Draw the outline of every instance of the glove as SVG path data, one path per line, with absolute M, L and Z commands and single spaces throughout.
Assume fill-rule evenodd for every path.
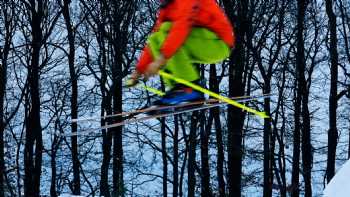
M 148 65 L 147 69 L 143 74 L 146 79 L 155 75 L 156 75 L 163 65 L 165 65 L 166 61 L 165 57 L 161 54 L 153 61 L 153 62 Z
M 163 65 L 165 65 L 166 61 L 165 57 L 161 54 L 160 54 L 153 62 L 149 64 L 146 70 L 143 74 L 141 74 L 137 71 L 134 71 L 131 75 L 131 77 L 127 80 L 126 85 L 130 87 L 134 86 L 138 83 L 138 79 L 143 75 L 144 78 L 147 79 L 155 75 L 156 75 Z
M 136 83 L 137 85 L 139 81 L 138 80 L 140 76 L 140 74 L 136 71 L 134 71 L 131 75 L 131 77 L 127 80 L 126 84 L 128 87 L 132 87 L 136 85 Z

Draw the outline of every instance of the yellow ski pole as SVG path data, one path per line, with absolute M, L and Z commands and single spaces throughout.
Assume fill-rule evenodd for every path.
M 162 77 L 167 78 L 192 88 L 203 93 L 213 97 L 217 99 L 232 105 L 236 107 L 240 108 L 246 111 L 254 114 L 257 115 L 262 118 L 269 118 L 269 117 L 265 112 L 261 112 L 248 107 L 235 101 L 231 99 L 213 92 L 199 86 L 183 79 L 179 78 L 176 77 L 172 75 L 161 70 L 160 69 L 159 73 Z
M 157 89 L 144 85 L 141 86 L 148 91 L 158 95 L 158 96 L 162 96 L 161 97 L 165 95 L 165 93 Z
M 132 87 L 136 85 L 139 85 L 140 84 L 141 88 L 142 87 L 146 90 L 153 93 L 158 95 L 159 96 L 164 96 L 165 94 L 165 93 L 157 89 L 147 86 L 143 84 L 139 83 L 139 81 L 138 80 L 130 79 L 126 82 L 126 84 L 128 87 Z

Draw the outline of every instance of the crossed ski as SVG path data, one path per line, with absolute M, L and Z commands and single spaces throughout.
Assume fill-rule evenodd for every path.
M 123 112 L 115 114 L 98 117 L 92 117 L 76 119 L 72 119 L 72 123 L 76 122 L 89 121 L 99 121 L 102 119 L 106 119 L 118 117 L 127 117 L 134 116 L 141 113 L 148 113 L 152 111 L 165 111 L 169 109 L 183 108 L 195 105 L 209 104 L 221 102 L 217 99 L 208 99 L 206 100 L 196 101 L 192 102 L 184 103 L 176 105 L 160 106 L 152 106 L 141 109 L 136 110 L 129 112 Z M 244 96 L 234 97 L 231 99 L 241 102 L 244 102 L 240 100 L 242 99 L 248 99 L 252 100 L 267 97 L 272 95 L 268 94 L 263 94 L 265 95 L 257 96 Z
M 165 117 L 170 116 L 202 110 L 221 106 L 228 105 L 228 103 L 220 101 L 216 99 L 207 99 L 209 100 L 198 101 L 181 104 L 177 105 L 169 106 L 159 106 L 153 107 L 153 106 L 129 112 L 124 112 L 116 114 L 99 117 L 93 117 L 81 119 L 73 119 L 72 123 L 76 122 L 87 121 L 99 121 L 102 119 L 106 119 L 118 117 L 122 117 L 123 120 L 119 122 L 103 126 L 98 128 L 90 129 L 74 133 L 62 134 L 62 136 L 66 136 L 87 135 L 98 130 L 103 130 L 124 125 L 143 121 L 153 119 Z M 270 97 L 271 93 L 258 96 L 243 96 L 230 98 L 238 102 L 244 102 Z M 154 111 L 155 112 L 159 112 L 152 115 L 148 115 L 149 113 Z

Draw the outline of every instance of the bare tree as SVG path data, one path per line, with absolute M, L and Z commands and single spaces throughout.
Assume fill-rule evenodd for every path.
M 189 147 L 188 152 L 189 150 L 188 163 L 188 195 L 189 197 L 193 197 L 195 196 L 196 178 L 195 174 L 196 158 L 196 150 L 197 140 L 196 142 L 197 136 L 197 128 L 199 120 L 199 112 L 194 112 L 191 117 L 191 121 L 189 139 Z
M 166 140 L 166 125 L 165 118 L 162 118 L 161 121 L 161 140 L 162 152 L 163 170 L 163 196 L 166 197 L 168 194 L 167 188 L 168 176 L 167 151 Z
M 251 11 L 256 14 L 256 18 L 263 16 L 265 16 L 265 22 L 266 24 L 258 29 L 255 25 L 254 21 L 248 21 L 249 27 L 247 42 L 248 48 L 252 53 L 254 62 L 256 62 L 263 80 L 262 85 L 262 90 L 264 94 L 271 94 L 272 88 L 273 76 L 276 69 L 274 68 L 279 57 L 281 51 L 284 44 L 282 39 L 285 20 L 287 1 L 276 1 L 272 2 L 266 2 L 261 5 L 262 8 L 267 7 L 273 7 L 272 11 L 260 8 L 261 12 L 256 8 Z M 264 150 L 264 196 L 268 197 L 272 196 L 272 187 L 274 178 L 273 167 L 276 138 L 274 135 L 272 127 L 272 118 L 266 119 L 264 121 L 264 134 L 263 138 Z M 271 107 L 271 98 L 264 98 L 264 111 L 270 116 L 272 116 Z M 253 32 L 254 28 L 261 33 L 255 42 Z M 268 62 L 265 66 L 264 59 L 264 50 L 268 52 L 269 56 Z M 268 38 L 273 36 L 275 38 L 273 42 L 269 42 Z M 278 20 L 274 19 L 278 18 Z
M 302 89 L 306 86 L 304 73 L 305 73 L 305 57 L 304 34 L 304 27 L 305 13 L 307 5 L 307 2 L 303 0 L 298 0 L 297 31 L 297 47 L 296 64 L 295 95 L 295 104 L 294 106 L 295 110 L 294 119 L 295 126 L 293 140 L 294 147 L 293 150 L 293 160 L 292 183 L 292 196 L 295 197 L 299 196 L 300 191 L 299 184 L 299 179 L 300 169 L 299 165 L 300 161 L 300 147 L 301 139 L 300 141 L 301 127 L 301 121 L 302 101 L 304 89 Z
M 66 26 L 68 42 L 69 46 L 68 59 L 70 78 L 72 95 L 71 96 L 71 119 L 78 119 L 78 76 L 75 65 L 75 29 L 78 28 L 73 26 L 71 18 L 70 7 L 71 0 L 63 0 L 62 11 Z M 79 159 L 78 144 L 78 140 L 76 135 L 71 137 L 72 154 L 73 172 L 72 191 L 74 195 L 80 195 L 80 176 Z M 71 126 L 71 133 L 77 133 L 77 124 L 75 121 Z
M 14 10 L 15 5 L 13 1 L 1 1 L 0 4 L 1 9 L 0 16 L 2 24 L 0 22 L 0 196 L 5 196 L 5 184 L 4 186 L 5 181 L 4 179 L 6 175 L 5 159 L 4 150 L 4 140 L 5 128 L 9 121 L 5 116 L 5 111 L 4 104 L 5 106 L 6 84 L 7 84 L 8 60 L 10 49 L 16 26 L 15 8 Z
M 248 1 L 241 1 L 223 0 L 225 11 L 235 27 L 237 44 L 231 56 L 229 63 L 229 96 L 232 97 L 244 95 L 245 86 L 243 77 L 244 77 L 246 54 L 244 41 L 247 31 L 246 25 L 248 9 Z M 228 148 L 228 182 L 229 196 L 241 197 L 242 178 L 241 180 L 242 172 L 243 150 L 242 139 L 243 141 L 242 131 L 245 118 L 245 113 L 240 109 L 229 106 L 228 111 L 228 117 L 227 121 L 231 124 L 228 124 L 228 134 L 227 138 Z M 237 13 L 237 18 L 234 14 L 235 3 L 236 3 Z
M 207 121 L 203 111 L 200 116 L 200 130 L 201 158 L 201 196 L 204 197 L 211 197 L 212 193 L 210 183 L 210 177 L 209 154 L 209 141 L 211 130 L 211 126 L 207 126 L 206 123 Z
M 224 164 L 225 158 L 223 138 L 223 131 L 220 118 L 220 112 L 219 108 L 215 108 L 210 110 L 210 116 L 208 119 L 208 124 L 207 128 L 211 130 L 212 122 L 214 121 L 216 137 L 217 157 L 217 173 L 218 189 L 219 195 L 220 197 L 224 197 L 226 191 L 225 191 L 224 170 Z M 209 84 L 210 90 L 215 92 L 219 92 L 219 84 L 220 82 L 217 75 L 216 68 L 215 64 L 211 64 L 213 65 L 210 65 L 210 75 Z
M 27 1 L 23 0 L 22 3 L 27 10 L 24 10 L 31 28 L 31 40 L 29 44 L 31 48 L 30 61 L 28 67 L 28 90 L 29 94 L 25 102 L 27 111 L 26 112 L 26 138 L 24 158 L 25 167 L 24 190 L 25 196 L 40 196 L 40 184 L 42 161 L 42 151 L 43 149 L 42 132 L 40 110 L 40 71 L 45 65 L 45 61 L 40 62 L 41 50 L 58 19 L 59 13 L 53 14 L 53 18 L 48 18 L 49 2 L 32 0 Z M 48 26 L 43 27 L 44 24 Z
M 179 196 L 179 169 L 178 171 L 179 163 L 179 120 L 178 115 L 175 115 L 174 120 L 175 125 L 174 125 L 173 144 L 173 164 L 174 162 L 173 169 L 173 197 L 175 197 Z
M 328 17 L 329 31 L 329 36 L 330 42 L 329 46 L 330 62 L 330 71 L 331 75 L 330 84 L 329 107 L 329 119 L 328 142 L 327 168 L 326 172 L 327 182 L 329 182 L 333 177 L 335 173 L 335 164 L 337 143 L 338 139 L 337 120 L 337 110 L 338 106 L 337 93 L 338 87 L 337 89 L 338 81 L 338 63 L 339 65 L 338 49 L 337 42 L 338 44 L 337 31 L 337 19 L 335 13 L 334 15 L 333 6 L 335 2 L 332 0 L 325 0 L 326 6 L 326 12 Z

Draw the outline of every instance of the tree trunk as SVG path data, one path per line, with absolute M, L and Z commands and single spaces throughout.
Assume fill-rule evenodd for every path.
M 32 8 L 37 7 L 38 11 L 31 9 L 31 19 L 30 23 L 32 30 L 32 39 L 31 48 L 32 48 L 30 65 L 28 67 L 29 99 L 25 102 L 30 106 L 26 109 L 28 110 L 26 118 L 26 131 L 24 157 L 24 168 L 25 172 L 24 185 L 24 195 L 29 197 L 34 196 L 40 196 L 40 180 L 41 174 L 42 152 L 43 148 L 42 137 L 42 131 L 40 117 L 40 95 L 39 91 L 40 69 L 40 50 L 42 46 L 43 38 L 41 26 L 44 12 L 43 7 L 43 1 L 37 1 L 32 0 L 30 3 Z
M 125 60 L 124 56 L 127 50 L 128 39 L 129 33 L 129 26 L 133 18 L 135 10 L 135 1 L 125 0 L 123 1 L 111 1 L 111 32 L 112 38 L 111 42 L 112 50 L 112 57 L 113 63 L 112 68 L 112 77 L 113 85 L 111 89 L 113 98 L 113 112 L 118 113 L 122 112 L 122 80 L 124 76 L 124 69 L 128 69 L 125 67 L 123 67 Z M 118 127 L 113 129 L 113 190 L 114 196 L 124 196 L 125 194 L 123 171 L 123 137 L 122 133 L 123 131 L 123 127 Z M 120 117 L 115 120 L 120 121 Z
M 196 155 L 196 137 L 199 114 L 199 112 L 195 112 L 192 114 L 190 131 L 189 138 L 189 148 L 188 167 L 188 197 L 194 197 L 195 195 L 196 178 L 195 175 Z
M 101 81 L 99 85 L 102 96 L 101 111 L 101 116 L 108 114 L 112 114 L 111 99 L 106 88 L 108 74 L 107 73 L 107 53 L 105 48 L 106 44 L 105 26 L 98 24 L 98 30 L 99 34 L 97 36 L 98 44 L 100 49 L 101 63 L 100 62 Z M 102 130 L 102 139 L 103 137 L 102 146 L 103 157 L 101 167 L 100 193 L 101 196 L 110 197 L 109 184 L 108 178 L 109 172 L 109 167 L 111 159 L 112 135 L 111 131 L 107 130 Z M 114 123 L 109 119 L 107 120 L 101 120 L 101 126 L 110 123 Z M 104 20 L 100 23 L 106 23 L 106 16 L 102 14 L 100 17 Z M 104 10 L 100 12 L 105 13 L 104 5 L 100 0 L 100 5 L 102 10 Z
M 299 192 L 300 192 L 299 188 L 299 184 L 300 160 L 300 133 L 301 125 L 300 121 L 301 107 L 301 96 L 299 91 L 297 79 L 296 78 L 295 85 L 296 89 L 294 95 L 295 93 L 295 101 L 294 106 L 295 110 L 294 115 L 294 126 L 295 124 L 293 139 L 293 154 L 292 171 L 291 196 L 294 197 L 299 197 Z
M 109 172 L 109 167 L 111 159 L 112 136 L 112 135 L 111 131 L 107 130 L 103 130 L 102 133 L 103 140 L 102 145 L 103 158 L 102 160 L 101 171 L 100 190 L 101 196 L 110 197 L 109 184 L 108 178 Z M 106 91 L 104 87 L 106 83 L 107 79 L 106 60 L 106 56 L 104 47 L 102 47 L 100 52 L 102 57 L 101 68 L 101 83 L 100 85 L 102 97 L 101 110 L 101 116 L 104 116 L 106 114 L 112 114 L 110 96 Z M 105 124 L 112 123 L 112 121 L 110 120 L 101 120 L 101 126 L 104 126 Z M 100 46 L 104 46 L 105 42 L 102 38 L 101 41 Z
M 229 182 L 229 197 L 241 197 L 241 187 L 243 151 L 242 138 L 243 138 L 242 133 L 243 126 L 244 120 L 244 115 L 242 111 L 229 105 L 228 118 L 228 122 L 231 124 L 228 124 L 228 168 L 229 172 L 228 176 Z M 245 93 L 237 93 L 244 90 L 237 90 L 241 88 L 232 84 L 241 81 L 236 79 L 231 79 L 230 84 L 230 97 L 234 97 L 243 95 Z M 235 65 L 238 67 L 238 64 Z M 237 87 L 232 87 L 232 86 L 236 86 Z
M 113 196 L 115 197 L 120 196 L 124 196 L 124 192 L 125 192 L 124 188 L 123 175 L 123 137 L 122 135 L 123 127 L 112 128 L 113 142 Z M 122 62 L 122 58 L 120 53 L 114 55 L 116 59 L 115 60 L 115 64 L 112 69 L 113 81 L 114 84 L 112 89 L 113 101 L 113 112 L 114 114 L 122 112 L 122 74 L 121 76 L 122 71 L 121 67 L 122 67 L 121 63 L 116 62 Z M 121 119 L 120 117 L 115 120 L 120 123 Z M 118 46 L 113 46 L 116 47 Z
M 4 58 L 1 65 L 1 62 L 0 65 L 0 196 L 4 196 L 4 185 L 5 167 L 4 148 L 4 137 L 5 129 L 4 110 L 5 94 L 7 78 L 7 70 L 6 63 L 4 63 Z M 3 56 L 0 50 L 0 59 Z
M 122 134 L 122 127 L 120 127 L 117 132 L 113 132 L 113 181 L 113 196 L 124 196 L 125 191 L 124 187 L 123 176 L 123 153 Z
M 161 140 L 162 152 L 163 170 L 163 197 L 167 197 L 167 186 L 168 170 L 167 159 L 166 142 L 166 125 L 165 118 L 162 118 L 161 121 Z
M 311 143 L 311 130 L 310 119 L 310 115 L 308 107 L 308 92 L 307 95 L 305 94 L 302 103 L 303 101 L 303 109 L 302 114 L 303 118 L 302 139 L 302 153 L 303 167 L 303 171 L 305 186 L 305 197 L 312 197 L 312 175 L 311 177 L 313 158 L 313 149 Z
M 7 123 L 5 119 L 5 108 L 4 110 L 6 93 L 7 76 L 7 72 L 8 64 L 7 60 L 9 55 L 12 39 L 13 34 L 12 33 L 14 30 L 12 26 L 14 22 L 15 24 L 14 17 L 14 9 L 12 5 L 15 2 L 9 1 L 11 2 L 5 2 L 2 4 L 3 8 L 2 14 L 5 19 L 3 22 L 4 31 L 2 32 L 4 42 L 4 46 L 0 47 L 0 197 L 5 195 L 5 179 L 6 174 L 5 157 L 5 152 L 4 148 L 5 144 L 4 138 L 5 134 L 5 128 Z
M 302 103 L 300 107 L 302 107 L 302 117 L 303 122 L 301 132 L 302 130 L 302 158 L 303 174 L 305 185 L 305 196 L 311 197 L 312 195 L 311 175 L 312 165 L 312 154 L 311 139 L 310 137 L 311 133 L 310 118 L 308 106 L 308 97 L 309 93 L 305 77 L 306 63 L 305 56 L 304 35 L 305 27 L 304 23 L 305 19 L 305 12 L 308 4 L 307 0 L 298 0 L 298 11 L 297 22 L 298 20 L 297 29 L 297 67 L 298 93 L 302 99 Z
M 205 116 L 202 111 L 200 114 L 200 128 L 201 154 L 201 196 L 204 197 L 208 197 L 212 196 L 211 192 L 210 183 L 210 176 L 209 157 L 209 138 L 211 129 L 210 127 L 212 126 L 205 128 Z
M 123 170 L 123 137 L 122 135 L 123 127 L 112 128 L 113 140 L 113 196 L 124 196 Z M 123 59 L 122 57 L 122 53 L 119 48 L 122 45 L 118 44 L 113 45 L 114 49 L 114 64 L 112 68 L 112 72 L 113 84 L 112 88 L 113 102 L 113 112 L 114 114 L 122 112 L 122 77 L 123 79 L 122 72 L 122 63 Z M 121 121 L 120 117 L 115 119 L 118 123 Z M 113 42 L 119 43 L 117 39 Z
M 224 197 L 225 195 L 225 191 L 224 170 L 224 162 L 225 158 L 224 154 L 223 137 L 221 124 L 219 108 L 215 108 L 210 110 L 211 115 L 214 119 L 215 123 L 216 141 L 217 151 L 217 175 L 218 187 L 219 197 Z M 217 79 L 216 67 L 213 63 L 210 67 L 210 90 L 211 90 L 215 92 L 219 92 L 219 83 Z M 211 123 L 210 126 L 211 128 Z
M 109 187 L 108 176 L 109 166 L 111 158 L 112 137 L 112 135 L 110 131 L 102 131 L 103 140 L 102 144 L 103 156 L 101 168 L 101 172 L 100 189 L 101 196 L 110 197 Z M 104 124 L 104 122 L 102 122 L 101 125 L 102 127 Z
M 286 164 L 285 151 L 285 141 L 284 143 L 285 136 L 286 118 L 287 120 L 285 113 L 285 102 L 283 94 L 284 94 L 284 90 L 286 85 L 286 80 L 287 64 L 284 64 L 283 68 L 282 69 L 282 79 L 278 80 L 281 81 L 281 85 L 278 89 L 278 102 L 276 111 L 281 111 L 281 115 L 280 115 L 282 119 L 281 126 L 279 129 L 277 126 L 278 119 L 277 121 L 278 114 L 276 114 L 276 117 L 274 121 L 274 134 L 277 140 L 278 144 L 278 168 L 277 168 L 279 172 L 281 181 L 280 186 L 280 196 L 282 197 L 286 197 L 287 195 L 287 190 L 286 171 L 286 167 L 285 162 Z
M 240 109 L 230 106 L 228 108 L 228 137 L 227 141 L 228 145 L 228 181 L 229 197 L 240 197 L 241 195 L 242 162 L 243 158 L 242 132 L 245 118 L 245 113 Z M 248 1 L 237 1 L 237 17 L 235 25 L 237 44 L 236 42 L 236 47 L 230 59 L 229 66 L 229 96 L 232 97 L 244 95 L 245 84 L 243 82 L 243 75 L 245 68 L 245 53 L 243 41 L 247 31 L 245 23 L 246 23 L 246 17 L 248 10 Z M 234 5 L 232 0 L 223 0 L 226 13 L 230 18 L 232 23 L 235 16 L 234 13 Z
M 5 124 L 4 108 L 6 91 L 7 77 L 7 60 L 9 53 L 10 48 L 11 38 L 9 30 L 9 23 L 5 21 L 6 32 L 5 33 L 5 44 L 2 51 L 0 47 L 0 196 L 4 196 L 4 188 L 5 190 L 4 183 L 5 172 L 6 170 L 5 165 L 4 144 Z
M 179 123 L 181 126 L 182 131 L 183 133 L 185 145 L 185 148 L 183 162 L 181 168 L 180 174 L 179 187 L 179 196 L 182 197 L 183 195 L 183 185 L 185 173 L 186 168 L 187 164 L 187 161 L 189 153 L 189 139 L 187 134 L 186 133 L 186 129 L 184 121 L 182 118 L 181 114 L 178 116 L 180 120 Z
M 57 136 L 54 136 L 54 139 L 52 143 L 51 150 L 52 148 L 51 159 L 51 178 L 50 195 L 52 197 L 57 197 L 56 184 L 57 178 L 56 161 L 57 149 L 55 148 L 56 146 L 57 140 Z
M 75 34 L 71 22 L 71 18 L 70 14 L 69 7 L 71 0 L 64 0 L 63 10 L 63 14 L 66 26 L 67 31 L 67 35 L 69 43 L 69 50 L 68 59 L 70 75 L 70 80 L 72 85 L 71 88 L 72 94 L 70 99 L 71 107 L 71 119 L 78 119 L 78 78 L 77 74 L 75 70 Z M 75 135 L 71 137 L 72 155 L 73 170 L 72 193 L 75 195 L 80 195 L 80 177 L 79 158 L 78 147 L 77 136 Z M 77 130 L 77 123 L 75 122 L 71 124 L 71 132 L 76 134 Z
M 179 126 L 178 115 L 175 115 L 174 118 L 175 123 L 174 136 L 173 135 L 174 139 L 173 158 L 174 163 L 173 168 L 173 197 L 178 197 L 179 195 L 179 173 L 178 169 L 179 161 Z
M 305 70 L 305 58 L 304 51 L 305 53 L 304 40 L 304 25 L 306 5 L 306 0 L 298 0 L 298 4 L 297 27 L 297 43 L 296 68 L 295 87 L 296 89 L 295 94 L 296 98 L 295 105 L 295 115 L 294 113 L 295 123 L 294 139 L 293 141 L 294 145 L 293 154 L 293 158 L 292 181 L 292 197 L 299 197 L 300 190 L 299 185 L 300 161 L 300 134 L 302 127 L 301 122 L 302 102 L 304 91 L 303 93 L 305 82 L 305 78 L 304 74 Z M 303 132 L 303 140 L 305 136 Z M 303 167 L 305 163 L 303 160 Z M 304 159 L 304 153 L 303 156 Z
M 271 137 L 272 133 L 271 124 L 271 119 L 264 119 L 264 171 L 264 197 L 271 197 L 272 195 L 273 175 L 272 171 L 273 165 L 272 167 L 273 151 L 272 153 L 273 148 L 271 145 L 272 142 Z M 271 91 L 270 79 L 265 79 L 264 82 L 264 93 L 268 95 Z M 265 98 L 264 101 L 264 110 L 266 114 L 270 116 L 270 98 Z
M 338 69 L 338 61 L 337 38 L 337 20 L 333 10 L 334 0 L 325 0 L 326 4 L 326 12 L 329 19 L 330 46 L 329 45 L 330 60 L 331 66 L 330 70 L 331 76 L 330 88 L 329 103 L 329 121 L 328 140 L 328 144 L 327 167 L 326 172 L 327 182 L 329 182 L 333 177 L 335 173 L 335 168 L 336 152 L 338 136 L 337 125 L 337 109 L 338 105 L 337 100 L 337 91 Z

